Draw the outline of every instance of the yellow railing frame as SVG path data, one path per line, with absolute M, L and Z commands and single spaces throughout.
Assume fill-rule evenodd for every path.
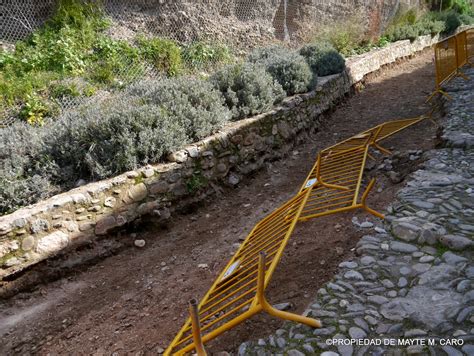
M 245 320 L 258 313 L 264 311 L 272 315 L 292 321 L 301 322 L 313 327 L 320 327 L 320 322 L 314 319 L 276 310 L 263 297 L 264 291 L 271 279 L 271 278 L 297 222 L 302 209 L 311 190 L 298 194 L 258 223 L 242 244 L 234 256 L 221 273 L 204 297 L 196 310 L 201 310 L 220 283 L 227 279 L 223 279 L 226 272 L 241 256 L 245 256 L 244 252 L 246 248 L 252 249 L 252 238 L 254 234 L 263 223 L 272 221 L 271 218 L 279 213 L 286 214 L 297 205 L 298 207 L 296 211 L 294 209 L 294 216 L 289 223 L 289 226 L 274 255 L 267 268 L 263 272 L 261 259 L 260 255 L 266 251 L 258 245 L 255 251 L 251 251 L 260 261 L 256 266 L 256 270 L 257 276 L 255 286 L 255 293 L 251 303 L 249 309 L 229 321 L 209 332 L 204 334 L 198 338 L 189 335 L 184 338 L 184 333 L 192 331 L 193 336 L 196 329 L 201 334 L 207 328 L 201 325 L 197 328 L 192 328 L 193 320 L 195 325 L 199 325 L 199 311 L 193 317 L 188 319 L 183 327 L 165 352 L 165 355 L 175 354 L 179 356 L 198 348 L 194 346 L 209 341 L 227 330 L 232 328 Z M 176 347 L 182 344 L 183 340 L 188 341 L 195 340 L 191 343 L 181 346 L 175 351 Z

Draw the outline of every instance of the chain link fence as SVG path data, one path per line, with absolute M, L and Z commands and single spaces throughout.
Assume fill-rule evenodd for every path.
M 240 43 L 242 47 L 252 43 L 257 44 L 276 37 L 289 37 L 288 25 L 285 25 L 286 14 L 297 11 L 296 6 L 304 6 L 305 1 L 279 0 L 204 0 L 198 1 L 168 0 L 93 0 L 100 4 L 108 15 L 114 22 L 113 35 L 118 38 L 131 39 L 138 33 L 166 37 L 184 43 L 189 43 L 195 40 L 213 36 L 213 39 L 228 40 L 228 34 L 223 29 L 233 30 L 231 38 L 233 43 Z M 42 26 L 55 11 L 57 0 L 0 0 L 0 41 L 11 43 L 23 39 L 35 30 Z
M 391 17 L 399 4 L 399 0 L 380 1 L 338 0 L 322 1 L 316 0 L 141 0 L 93 0 L 99 3 L 111 24 L 106 31 L 106 35 L 113 40 L 125 41 L 135 46 L 138 37 L 168 39 L 176 42 L 181 50 L 182 61 L 188 73 L 207 74 L 224 64 L 237 60 L 256 47 L 278 43 L 295 47 L 308 40 L 309 34 L 313 33 L 314 27 L 333 22 L 337 18 L 347 17 L 356 11 L 366 14 L 363 20 L 368 28 L 375 15 L 379 27 Z M 5 50 L 13 49 L 15 41 L 22 40 L 39 28 L 54 14 L 57 6 L 57 0 L 0 0 L 0 44 Z M 114 75 L 126 84 L 146 78 L 158 78 L 164 74 L 149 63 L 131 61 L 125 57 Z M 115 89 L 103 87 L 91 96 L 61 97 L 56 100 L 60 112 L 76 108 L 91 101 L 110 96 Z M 6 112 L 0 113 L 0 126 L 10 125 L 14 121 L 19 108 L 10 106 Z M 70 78 L 81 85 L 85 84 L 81 78 Z

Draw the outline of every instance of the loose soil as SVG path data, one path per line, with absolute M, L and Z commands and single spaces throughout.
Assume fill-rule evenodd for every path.
M 310 169 L 319 150 L 384 121 L 417 116 L 428 111 L 424 101 L 433 86 L 434 76 L 431 51 L 426 51 L 414 58 L 382 71 L 365 82 L 362 90 L 339 105 L 324 121 L 323 127 L 304 144 L 299 146 L 285 159 L 267 164 L 266 169 L 241 183 L 236 189 L 227 189 L 175 217 L 165 226 L 157 226 L 149 221 L 136 226 L 134 231 L 127 231 L 109 237 L 111 247 L 114 243 L 127 248 L 109 249 L 111 256 L 103 257 L 84 267 L 70 269 L 57 280 L 39 285 L 0 303 L 0 355 L 21 354 L 92 354 L 96 355 L 157 354 L 168 345 L 187 317 L 187 301 L 192 298 L 201 298 L 254 224 L 297 192 Z M 354 216 L 376 222 L 375 218 L 361 211 L 323 217 L 300 224 L 295 231 L 267 291 L 271 303 L 290 302 L 292 312 L 301 313 L 314 298 L 317 289 L 332 278 L 340 262 L 352 257 L 354 247 L 360 237 L 370 231 L 357 229 L 350 220 Z M 260 315 L 227 332 L 208 344 L 209 352 L 227 351 L 233 354 L 242 342 L 272 333 L 281 326 L 282 321 L 264 315 Z M 429 122 L 424 122 L 397 135 L 383 145 L 402 151 L 433 148 L 436 128 Z M 368 201 L 371 207 L 383 212 L 404 183 L 394 184 L 374 168 L 370 173 L 377 177 L 377 184 Z M 40 275 L 51 262 L 46 262 L 26 273 Z M 147 240 L 144 248 L 133 247 L 134 238 Z M 398 168 L 404 174 L 417 168 L 414 164 Z

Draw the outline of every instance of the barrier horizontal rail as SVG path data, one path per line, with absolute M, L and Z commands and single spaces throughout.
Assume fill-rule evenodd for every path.
M 193 302 L 190 306 L 190 316 L 165 352 L 165 355 L 182 355 L 195 350 L 200 355 L 206 355 L 203 344 L 260 312 L 264 311 L 274 316 L 306 324 L 313 327 L 322 326 L 318 320 L 278 310 L 272 307 L 265 297 L 264 292 L 269 283 L 292 233 L 297 223 L 329 214 L 361 208 L 376 216 L 383 218 L 383 215 L 367 206 L 366 200 L 375 183 L 375 178 L 369 182 L 362 193 L 363 183 L 363 174 L 370 147 L 381 148 L 378 143 L 390 136 L 419 122 L 427 117 L 422 116 L 417 118 L 397 120 L 384 123 L 349 138 L 321 151 L 311 171 L 297 195 L 292 198 L 255 225 L 238 250 L 215 281 L 198 306 Z

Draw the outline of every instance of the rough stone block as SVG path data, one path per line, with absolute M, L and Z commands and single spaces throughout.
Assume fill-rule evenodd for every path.
M 45 236 L 39 239 L 37 244 L 36 251 L 40 254 L 47 255 L 55 253 L 60 251 L 67 246 L 69 242 L 69 238 L 67 234 L 61 231 L 57 231 L 53 233 Z
M 97 221 L 96 228 L 95 226 L 95 231 L 96 235 L 104 235 L 110 230 L 116 227 L 117 226 L 117 222 L 114 216 L 108 216 Z
M 130 199 L 135 202 L 138 202 L 146 198 L 148 194 L 147 186 L 143 183 L 139 183 L 131 187 L 128 192 L 128 195 Z

